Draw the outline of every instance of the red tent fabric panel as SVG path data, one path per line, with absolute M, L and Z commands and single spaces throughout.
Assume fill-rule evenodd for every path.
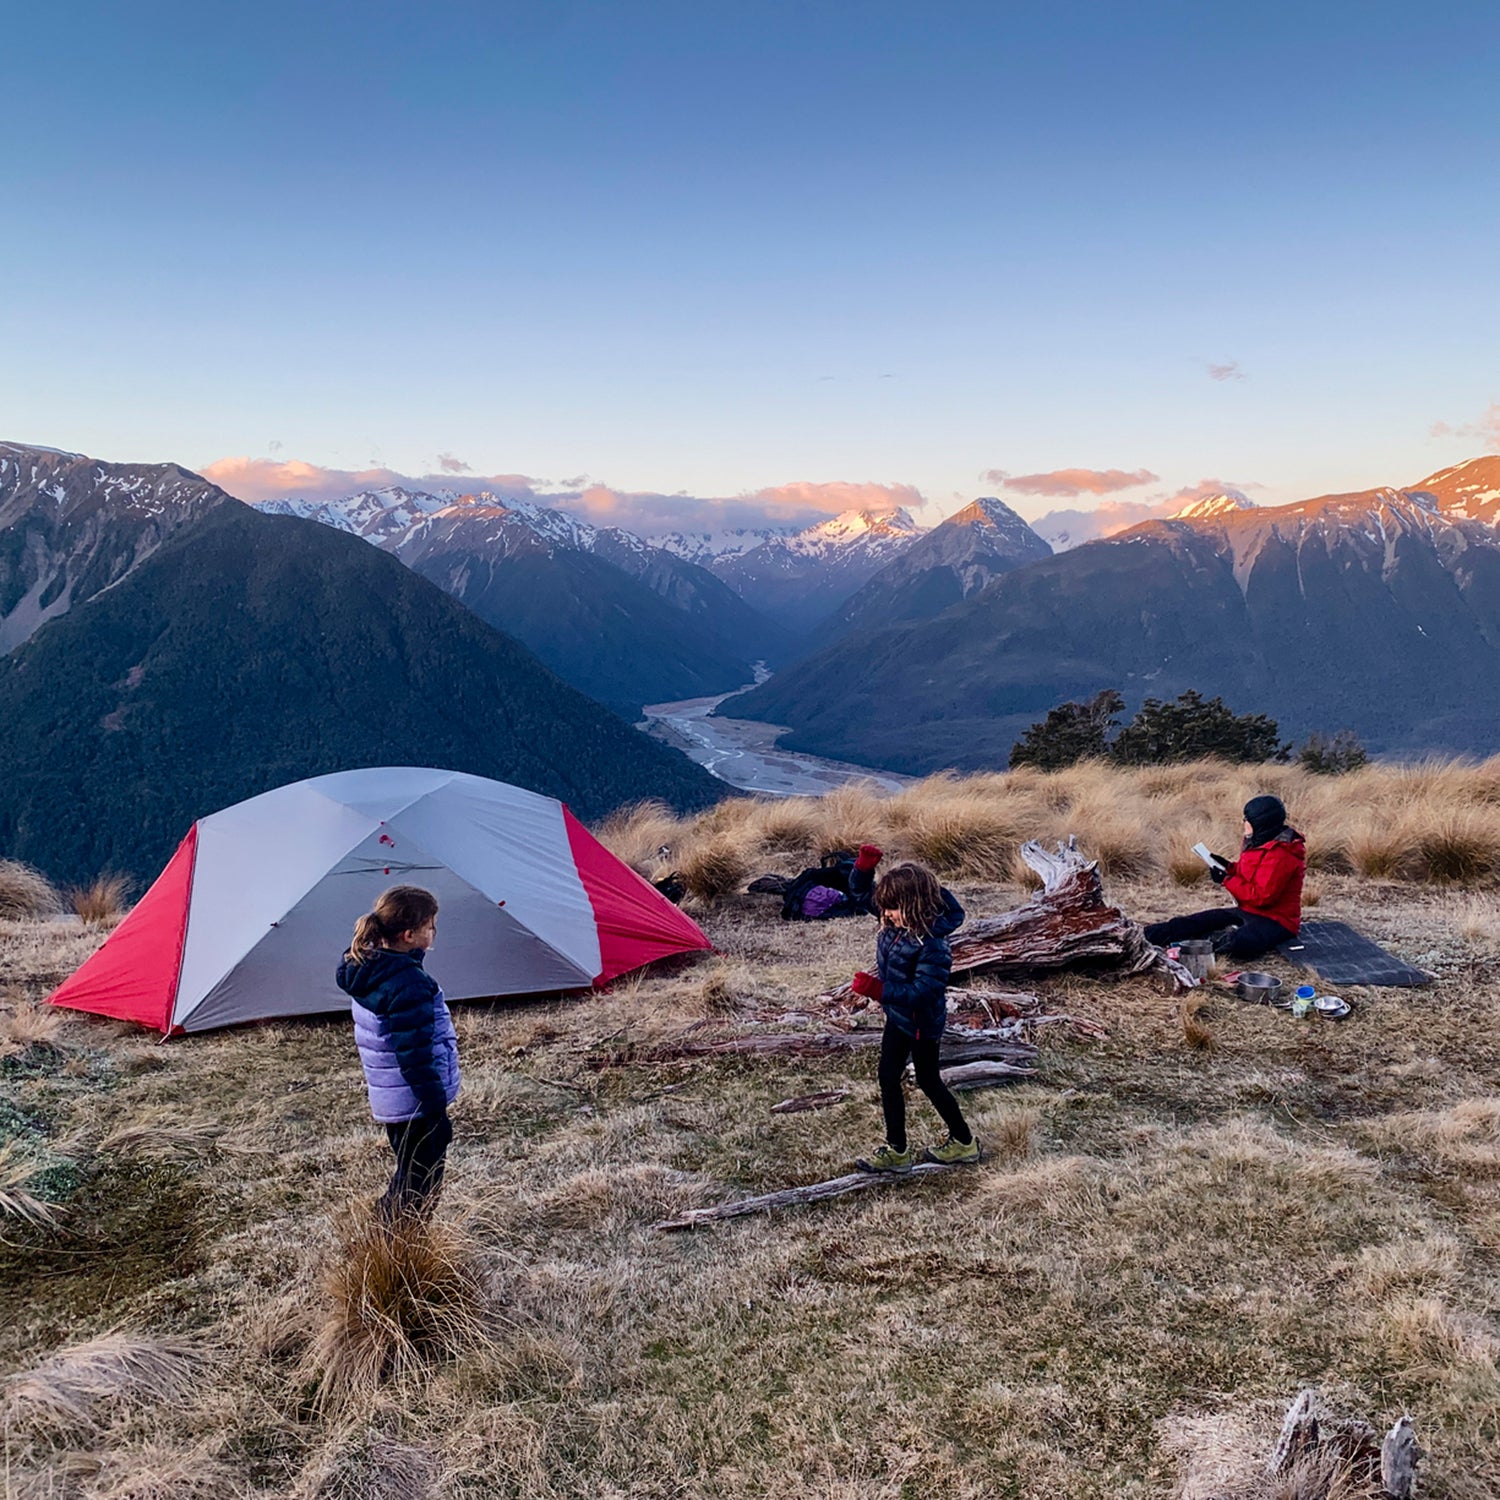
M 101 947 L 50 996 L 50 1003 L 148 1025 L 170 1033 L 188 916 L 197 838 L 196 823 L 159 877 Z
M 601 970 L 595 982 L 604 982 L 671 954 L 712 948 L 711 942 L 692 920 L 592 837 L 565 807 L 564 816 L 573 861 L 593 907 L 600 942 Z

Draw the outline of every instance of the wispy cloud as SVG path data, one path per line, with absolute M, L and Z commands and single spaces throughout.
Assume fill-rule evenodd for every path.
M 438 454 L 439 469 L 446 474 L 468 474 L 472 472 L 471 465 L 464 461 L 448 453 Z
M 1032 522 L 1033 528 L 1058 550 L 1113 535 L 1147 521 L 1164 519 L 1174 515 L 1197 501 L 1221 494 L 1248 501 L 1244 486 L 1213 478 L 1205 478 L 1194 485 L 1181 488 L 1174 492 L 1136 501 L 1106 499 L 1089 509 L 1075 508 L 1052 511 Z
M 298 460 L 234 457 L 217 460 L 201 470 L 204 476 L 238 498 L 252 502 L 291 497 L 328 501 L 362 491 L 395 486 L 455 495 L 488 491 L 511 501 L 528 501 L 569 511 L 599 525 L 621 527 L 648 537 L 671 533 L 802 527 L 852 509 L 888 514 L 902 507 L 918 512 L 927 502 L 914 486 L 879 482 L 799 481 L 732 496 L 719 497 L 623 490 L 581 475 L 557 482 L 518 474 L 476 475 L 449 455 L 439 455 L 441 474 L 407 475 L 380 465 L 358 470 L 325 467 Z
M 1236 381 L 1248 378 L 1237 361 L 1232 360 L 1222 363 L 1206 362 L 1205 367 L 1209 378 L 1219 382 L 1235 380 Z
M 1455 426 L 1443 421 L 1435 422 L 1429 430 L 1429 436 L 1440 438 L 1452 438 L 1481 441 L 1490 451 L 1500 452 L 1500 401 L 1492 401 L 1476 421 Z
M 1006 471 L 995 469 L 985 471 L 980 477 L 987 483 L 1020 493 L 1050 497 L 1077 497 L 1085 494 L 1102 495 L 1159 481 L 1159 476 L 1148 470 L 1125 471 L 1120 469 L 1098 470 L 1077 468 L 1024 475 L 1011 475 Z

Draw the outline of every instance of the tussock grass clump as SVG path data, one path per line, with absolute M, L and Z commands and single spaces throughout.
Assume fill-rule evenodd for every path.
M 1186 888 L 1201 884 L 1208 879 L 1208 870 L 1200 858 L 1189 848 L 1175 846 L 1169 854 L 1166 861 L 1167 874 L 1175 886 Z
M 425 1447 L 404 1443 L 371 1430 L 339 1436 L 307 1466 L 292 1492 L 294 1500 L 426 1500 L 439 1493 L 442 1465 L 437 1455 Z
M 730 834 L 720 834 L 692 846 L 677 859 L 675 868 L 689 894 L 700 901 L 711 902 L 719 900 L 739 890 L 749 877 L 750 863 L 740 838 Z
M 16 860 L 0 859 L 0 920 L 22 921 L 44 919 L 61 911 L 61 901 L 56 890 L 41 872 L 29 865 Z
M 1216 1044 L 1215 1035 L 1204 1019 L 1208 1004 L 1207 999 L 1198 991 L 1188 993 L 1182 1001 L 1180 1015 L 1184 1044 L 1191 1049 L 1203 1051 L 1212 1050 Z
M 35 1190 L 44 1167 L 23 1153 L 15 1141 L 0 1143 L 0 1227 L 7 1222 L 22 1223 L 42 1228 L 50 1228 L 62 1218 L 63 1210 Z
M 1416 822 L 1411 834 L 1416 856 L 1427 879 L 1440 884 L 1473 884 L 1493 874 L 1500 866 L 1500 824 L 1492 817 L 1461 809 L 1451 809 L 1427 814 Z
M 747 832 L 765 853 L 807 853 L 817 848 L 821 840 L 822 810 L 818 799 L 798 797 L 759 804 L 747 817 Z
M 645 800 L 618 808 L 593 830 L 600 842 L 619 859 L 643 875 L 654 875 L 663 862 L 662 849 L 671 850 L 683 832 L 683 824 L 664 803 L 654 800 Z
M 13 1422 L 91 1432 L 96 1428 L 96 1416 L 106 1404 L 133 1400 L 155 1404 L 170 1402 L 180 1395 L 204 1360 L 204 1352 L 193 1340 L 173 1335 L 152 1336 L 116 1331 L 60 1349 L 40 1364 L 10 1379 L 4 1395 Z
M 454 1224 L 407 1214 L 387 1224 L 372 1210 L 361 1208 L 346 1212 L 322 1285 L 329 1306 L 307 1357 L 325 1398 L 373 1393 L 383 1382 L 416 1372 L 432 1362 L 491 1347 L 494 1340 L 488 1299 L 475 1247 L 466 1233 Z
M 743 998 L 746 986 L 744 976 L 721 964 L 712 969 L 703 979 L 697 990 L 697 1009 L 703 1018 L 735 1016 L 743 1007 Z
M 56 1049 L 63 1024 L 63 1018 L 59 1011 L 48 1005 L 20 1004 L 14 1009 L 0 1014 L 0 1057 L 27 1052 L 33 1047 Z
M 985 810 L 975 799 L 964 803 L 939 803 L 930 809 L 915 813 L 904 833 L 903 843 L 913 856 L 942 875 L 995 879 L 1007 877 L 1019 845 L 1014 829 Z
M 121 874 L 104 873 L 86 886 L 70 888 L 67 894 L 72 909 L 87 926 L 111 925 L 124 917 L 133 887 L 129 878 Z

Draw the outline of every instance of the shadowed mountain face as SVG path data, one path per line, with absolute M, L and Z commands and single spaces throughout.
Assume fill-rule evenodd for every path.
M 734 714 L 792 726 L 786 746 L 911 772 L 1002 766 L 1018 733 L 1057 703 L 1115 686 L 1135 705 L 1144 697 L 1170 698 L 1189 688 L 1223 696 L 1234 708 L 1277 716 L 1287 736 L 1352 727 L 1374 751 L 1490 751 L 1500 744 L 1500 541 L 1489 525 L 1447 517 L 1426 494 L 1384 490 L 1188 520 L 1157 522 L 1012 571 L 936 619 L 844 641 L 734 701 Z
M 643 704 L 712 695 L 732 690 L 753 679 L 753 662 L 764 657 L 781 660 L 787 647 L 782 633 L 707 571 L 619 531 L 600 531 L 558 513 L 471 502 L 450 507 L 415 524 L 391 544 L 396 556 L 493 625 L 519 638 L 560 676 L 628 718 L 637 717 Z
M 385 549 L 475 611 L 485 621 L 519 638 L 565 680 L 632 719 L 644 704 L 725 693 L 752 680 L 755 662 L 786 660 L 791 644 L 788 635 L 703 567 L 615 528 L 598 528 L 559 510 L 491 494 L 437 495 L 393 487 L 326 502 L 277 499 L 256 507 L 268 513 L 300 516 L 363 538 Z
M 703 807 L 718 799 L 723 785 L 557 679 L 523 646 L 488 627 L 460 604 L 376 548 L 312 522 L 267 516 L 228 501 L 179 529 L 119 583 L 47 624 L 0 664 L 0 852 L 36 863 L 60 881 L 84 879 L 109 866 L 143 877 L 155 874 L 194 818 L 285 782 L 339 769 L 384 764 L 440 766 L 505 780 L 565 800 L 586 819 L 626 802 L 656 796 L 682 807 Z
M 198 476 L 175 465 L 110 464 L 80 455 L 0 442 L 0 656 L 18 646 L 46 622 L 116 583 L 179 528 L 230 497 Z
M 981 497 L 915 540 L 875 575 L 839 610 L 835 627 L 841 632 L 865 633 L 889 625 L 932 618 L 986 587 L 994 578 L 1017 567 L 1052 555 L 1052 549 L 1016 512 L 995 497 Z

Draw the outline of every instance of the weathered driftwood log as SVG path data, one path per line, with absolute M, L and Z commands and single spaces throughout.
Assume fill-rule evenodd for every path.
M 1019 1066 L 1003 1061 L 978 1061 L 941 1069 L 941 1079 L 951 1090 L 962 1091 L 994 1086 L 1036 1076 L 1036 1068 Z
M 919 1163 L 906 1174 L 874 1174 L 858 1172 L 825 1181 L 704 1208 L 688 1210 L 677 1218 L 657 1222 L 652 1227 L 659 1232 L 672 1232 L 692 1229 L 702 1224 L 773 1211 L 783 1208 L 822 1201 L 861 1191 L 913 1182 L 927 1176 L 962 1169 L 933 1163 Z
M 967 923 L 951 942 L 954 973 L 983 968 L 1022 972 L 1080 966 L 1122 976 L 1157 970 L 1170 974 L 1177 986 L 1190 989 L 1193 983 L 1186 970 L 1147 941 L 1139 925 L 1105 901 L 1096 862 L 1085 858 L 1072 837 L 1052 853 L 1033 840 L 1022 846 L 1022 858 L 1041 878 L 1044 886 L 1026 905 L 992 917 L 978 917 Z
M 1017 974 L 1078 967 L 1112 978 L 1156 971 L 1170 978 L 1176 990 L 1192 989 L 1196 982 L 1185 968 L 1146 940 L 1142 928 L 1119 909 L 1106 904 L 1096 862 L 1084 857 L 1072 836 L 1052 853 L 1033 840 L 1020 848 L 1023 859 L 1043 880 L 1042 889 L 1023 906 L 997 915 L 970 919 L 951 941 L 953 974 L 985 969 Z M 847 982 L 828 993 L 827 999 L 844 1000 L 853 992 Z
M 1387 1496 L 1392 1500 L 1411 1500 L 1416 1494 L 1417 1477 L 1416 1468 L 1424 1452 L 1418 1444 L 1410 1415 L 1403 1415 L 1388 1432 L 1381 1446 L 1381 1480 Z
M 1409 1415 L 1395 1424 L 1381 1444 L 1372 1425 L 1360 1417 L 1339 1417 L 1328 1412 L 1313 1388 L 1304 1388 L 1288 1408 L 1277 1443 L 1265 1464 L 1269 1475 L 1287 1476 L 1304 1461 L 1316 1464 L 1332 1461 L 1359 1493 L 1368 1493 L 1378 1481 L 1390 1500 L 1411 1500 L 1415 1493 L 1417 1459 L 1421 1456 Z
M 825 1108 L 842 1102 L 850 1097 L 850 1090 L 839 1089 L 790 1098 L 771 1106 L 770 1112 L 780 1114 L 809 1111 Z

